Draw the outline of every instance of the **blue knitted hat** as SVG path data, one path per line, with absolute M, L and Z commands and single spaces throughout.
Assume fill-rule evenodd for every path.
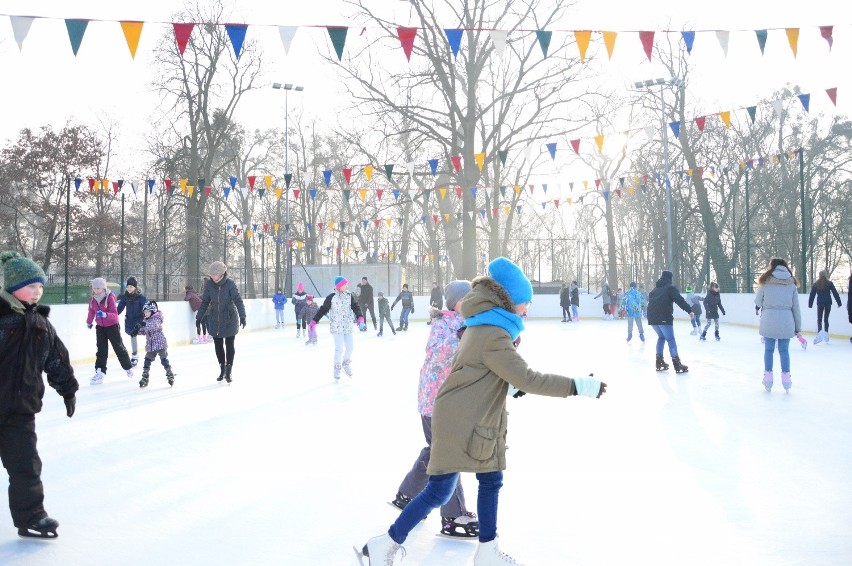
M 334 280 L 334 285 L 335 289 L 340 290 L 340 288 L 344 285 L 348 283 L 348 281 L 345 277 L 341 276 L 337 276 Z
M 515 305 L 531 302 L 533 295 L 533 289 L 531 283 L 518 266 L 508 259 L 504 257 L 498 257 L 488 264 L 488 274 L 502 286 L 507 291 Z
M 35 262 L 28 258 L 21 256 L 18 252 L 12 251 L 7 251 L 0 254 L 0 264 L 2 264 L 4 272 L 4 286 L 7 291 L 11 293 L 33 283 L 39 282 L 44 285 L 46 282 L 46 277 L 44 271 Z

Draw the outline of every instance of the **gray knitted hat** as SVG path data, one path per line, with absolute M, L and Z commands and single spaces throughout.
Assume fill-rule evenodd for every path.
M 464 280 L 456 280 L 451 282 L 446 286 L 445 293 L 446 306 L 448 310 L 453 310 L 458 302 L 464 298 L 471 289 L 471 285 L 470 281 Z
M 208 272 L 209 276 L 221 276 L 225 274 L 227 270 L 227 266 L 223 262 L 219 261 L 215 261 L 210 264 Z

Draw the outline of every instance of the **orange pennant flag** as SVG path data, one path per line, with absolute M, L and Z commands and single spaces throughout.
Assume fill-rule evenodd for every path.
M 180 189 L 182 194 L 185 194 L 187 189 L 186 188 L 188 184 L 188 179 L 184 178 L 182 178 L 179 183 Z
M 121 21 L 120 24 L 124 34 L 132 59 L 135 59 L 135 55 L 137 50 L 144 24 L 140 21 Z
M 511 207 L 509 206 L 505 206 L 503 207 L 504 213 L 507 217 L 508 216 L 511 210 Z
M 109 183 L 108 179 L 104 178 L 103 180 L 102 178 L 102 192 L 108 192 L 109 184 Z
M 392 225 L 392 218 L 389 217 L 385 220 L 387 225 L 390 226 Z
M 447 192 L 447 188 L 445 187 L 443 187 L 438 189 L 441 200 L 444 200 L 446 196 Z
M 372 165 L 368 165 L 364 167 L 364 173 L 367 180 L 367 181 L 371 181 L 373 173 L 373 167 Z
M 617 37 L 617 32 L 611 31 L 603 31 L 602 33 L 604 42 L 606 47 L 609 59 L 611 60 L 613 54 L 615 42 Z
M 602 150 L 604 142 L 604 135 L 599 135 L 594 138 L 598 148 L 602 154 Z
M 795 59 L 797 55 L 797 47 L 799 36 L 800 28 L 786 28 L 786 33 L 790 47 L 792 51 Z
M 187 192 L 190 198 L 192 197 L 194 192 L 195 186 L 188 186 L 187 188 Z
M 575 38 L 578 48 L 581 59 L 581 62 L 585 63 L 586 55 L 587 50 L 590 42 L 591 34 L 591 30 L 579 30 L 574 32 Z
M 267 191 L 271 188 L 272 182 L 272 177 L 271 175 L 268 175 L 264 176 L 264 182 L 266 186 Z
M 721 111 L 723 112 L 719 112 L 719 115 L 726 127 L 726 128 L 730 128 L 731 124 L 731 112 L 729 111 Z
M 514 191 L 516 194 L 520 194 L 522 187 L 519 185 L 514 185 Z
M 474 156 L 475 161 L 480 171 L 482 171 L 484 165 L 485 153 L 475 153 Z

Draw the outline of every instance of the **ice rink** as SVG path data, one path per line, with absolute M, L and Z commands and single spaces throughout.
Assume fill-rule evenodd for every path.
M 424 443 L 416 403 L 416 388 L 429 326 L 419 320 L 395 337 L 355 332 L 354 377 L 332 381 L 333 341 L 321 324 L 318 347 L 306 348 L 293 329 L 244 332 L 237 337 L 233 385 L 217 384 L 218 367 L 212 344 L 174 347 L 169 355 L 178 379 L 170 389 L 158 361 L 152 369 L 150 387 L 143 389 L 125 377 L 112 353 L 105 383 L 90 387 L 92 364 L 75 366 L 81 384 L 75 417 L 67 419 L 61 398 L 49 388 L 37 424 L 48 512 L 61 523 L 58 541 L 20 540 L 6 510 L 0 531 L 0 565 L 306 565 L 351 566 L 358 563 L 352 548 L 385 531 L 397 513 L 388 503 Z M 722 324 L 722 341 L 698 342 L 686 321 L 675 324 L 681 358 L 690 368 L 687 375 L 654 371 L 654 340 L 626 342 L 626 322 L 589 319 L 568 325 L 555 320 L 529 320 L 519 349 L 533 368 L 573 376 L 593 374 L 609 384 L 603 399 L 526 397 L 509 400 L 508 468 L 499 504 L 500 548 L 527 566 L 652 564 L 679 565 L 852 565 L 852 346 L 844 335 L 803 351 L 795 341 L 791 345 L 793 389 L 785 395 L 778 374 L 771 394 L 762 388 L 762 347 L 756 329 Z M 413 566 L 471 565 L 477 543 L 440 537 L 437 511 L 410 534 L 403 564 Z M 469 507 L 475 510 L 476 478 L 463 476 Z

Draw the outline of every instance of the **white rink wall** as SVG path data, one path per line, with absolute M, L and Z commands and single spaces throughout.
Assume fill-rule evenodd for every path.
M 85 303 L 72 305 L 51 305 L 50 319 L 69 351 L 72 361 L 79 362 L 95 357 L 95 331 L 87 329 L 85 321 L 88 307 Z M 164 316 L 166 336 L 170 345 L 186 344 L 195 337 L 194 315 L 186 301 L 171 301 L 157 303 Z M 727 313 L 720 321 L 726 323 L 757 327 L 759 320 L 754 313 L 754 294 L 722 294 L 722 303 Z M 244 300 L 247 316 L 247 328 L 240 332 L 267 329 L 275 325 L 275 317 L 272 301 L 268 298 Z M 562 318 L 558 295 L 535 295 L 529 313 L 529 318 Z M 830 332 L 836 336 L 852 336 L 852 325 L 848 321 L 845 302 L 846 297 L 842 295 L 843 306 L 839 308 L 834 304 L 830 318 Z M 580 317 L 599 318 L 602 314 L 601 299 L 593 299 L 594 294 L 580 294 Z M 816 333 L 816 308 L 807 309 L 808 295 L 799 295 L 804 333 Z M 410 317 L 411 322 L 424 322 L 428 317 L 429 296 L 415 296 L 415 312 Z M 293 306 L 288 302 L 285 311 L 285 321 L 289 326 L 294 323 Z M 391 314 L 393 321 L 397 324 L 402 305 L 398 303 Z M 688 316 L 675 306 L 675 318 L 686 320 Z M 125 345 L 129 347 L 129 338 L 123 331 L 124 318 L 123 313 L 120 317 Z M 144 337 L 140 337 L 139 350 L 144 350 Z M 368 328 L 371 321 L 368 316 Z M 395 297 L 390 297 L 391 304 Z

